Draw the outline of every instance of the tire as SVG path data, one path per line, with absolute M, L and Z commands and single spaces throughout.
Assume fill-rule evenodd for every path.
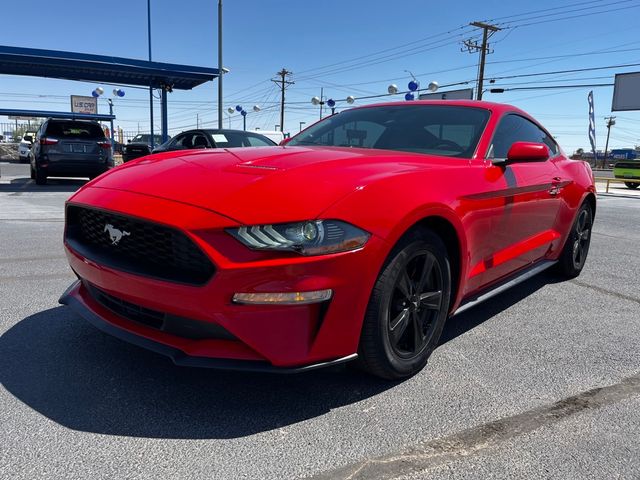
M 640 185 L 640 183 L 625 182 L 626 187 L 630 189 L 637 189 Z
M 35 171 L 33 167 L 31 165 L 30 170 L 30 177 L 33 181 L 36 178 Z
M 580 208 L 568 236 L 562 251 L 560 255 L 556 270 L 558 273 L 567 278 L 574 278 L 580 275 L 586 261 L 590 244 L 591 233 L 593 222 L 593 214 L 592 209 L 589 203 L 585 201 Z
M 38 185 L 46 185 L 47 181 L 47 177 L 45 173 L 38 169 L 36 169 L 35 172 L 35 183 Z
M 374 286 L 365 315 L 359 348 L 359 362 L 362 368 L 373 375 L 391 380 L 407 378 L 420 371 L 437 345 L 448 315 L 451 290 L 451 271 L 446 248 L 440 238 L 431 231 L 426 229 L 413 232 L 405 236 L 391 252 Z

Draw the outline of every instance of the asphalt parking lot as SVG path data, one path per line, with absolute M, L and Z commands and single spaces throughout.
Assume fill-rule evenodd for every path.
M 541 275 L 488 302 L 451 319 L 426 369 L 401 384 L 381 381 L 344 367 L 291 376 L 223 372 L 180 368 L 161 357 L 105 335 L 57 303 L 58 297 L 74 278 L 63 255 L 63 201 L 84 182 L 77 180 L 53 180 L 45 187 L 36 187 L 28 178 L 28 166 L 3 164 L 0 185 L 0 440 L 0 478 L 146 478 L 277 479 L 307 477 L 328 478 L 458 479 L 475 478 L 640 478 L 640 198 L 600 195 L 589 260 L 580 278 L 562 283 L 550 274 Z

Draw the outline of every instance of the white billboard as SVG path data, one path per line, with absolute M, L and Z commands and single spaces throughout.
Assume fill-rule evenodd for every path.
M 420 94 L 419 97 L 420 100 L 469 100 L 473 99 L 473 87 L 468 89 L 451 90 L 449 91 L 424 94 Z
M 71 95 L 71 113 L 93 114 L 97 114 L 97 98 L 90 96 L 83 96 Z
M 634 72 L 632 73 L 616 74 L 615 77 L 613 98 L 611 111 L 619 111 L 640 110 L 640 72 Z

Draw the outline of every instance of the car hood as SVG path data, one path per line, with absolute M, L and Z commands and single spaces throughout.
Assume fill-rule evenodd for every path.
M 355 190 L 364 188 L 376 179 L 401 172 L 429 168 L 430 164 L 426 156 L 379 150 L 339 148 L 297 147 L 257 147 L 253 148 L 212 149 L 184 152 L 166 152 L 145 157 L 115 169 L 91 183 L 86 187 L 121 190 L 173 200 L 210 210 L 230 218 L 241 224 L 274 223 L 315 218 L 330 206 Z

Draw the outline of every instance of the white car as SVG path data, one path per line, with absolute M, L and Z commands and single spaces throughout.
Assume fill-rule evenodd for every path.
M 36 135 L 36 132 L 27 132 L 24 136 L 20 142 L 18 146 L 18 154 L 20 163 L 25 163 L 29 162 L 29 156 L 31 147 L 34 139 Z

